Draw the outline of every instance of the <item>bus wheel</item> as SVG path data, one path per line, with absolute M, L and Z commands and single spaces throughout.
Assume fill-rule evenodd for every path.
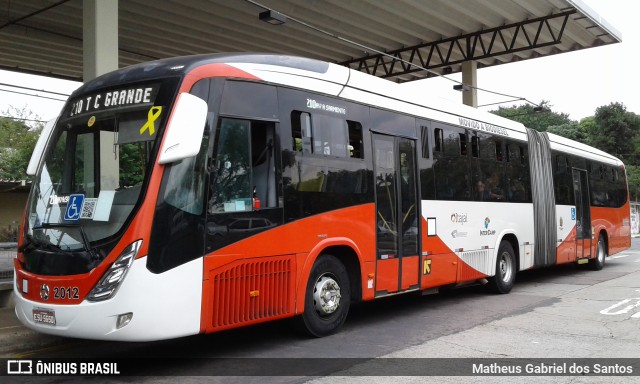
M 305 310 L 298 320 L 300 329 L 315 337 L 321 337 L 329 335 L 337 331 L 343 324 L 348 314 L 351 297 L 349 280 L 347 271 L 343 264 L 333 255 L 324 254 L 317 259 L 311 271 L 305 292 Z
M 602 235 L 600 235 L 597 242 L 596 251 L 596 258 L 590 260 L 588 265 L 591 270 L 599 270 L 603 269 L 607 255 L 607 251 L 605 241 Z
M 495 275 L 489 279 L 489 287 L 494 293 L 506 294 L 510 292 L 515 282 L 516 268 L 516 263 L 513 249 L 510 243 L 506 241 L 502 241 L 499 247 L 496 265 Z

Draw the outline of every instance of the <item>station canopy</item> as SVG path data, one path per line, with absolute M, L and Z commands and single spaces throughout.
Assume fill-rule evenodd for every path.
M 337 63 L 397 82 L 404 82 L 461 71 L 461 62 L 475 59 L 477 69 L 620 42 L 620 33 L 580 0 L 255 0 L 193 0 L 177 1 L 125 0 L 118 4 L 119 67 L 161 58 L 202 53 L 233 52 L 264 52 L 297 55 Z M 83 73 L 83 0 L 0 0 L 0 68 L 80 81 Z M 406 63 L 413 63 L 432 71 L 426 71 Z M 272 23 L 285 22 L 279 25 L 265 22 L 270 15 Z

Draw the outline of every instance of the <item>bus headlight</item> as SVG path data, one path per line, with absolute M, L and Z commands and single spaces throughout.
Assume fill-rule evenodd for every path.
M 101 301 L 109 299 L 114 296 L 125 277 L 142 244 L 142 240 L 138 240 L 127 247 L 105 273 L 97 284 L 88 295 L 86 298 L 89 301 Z

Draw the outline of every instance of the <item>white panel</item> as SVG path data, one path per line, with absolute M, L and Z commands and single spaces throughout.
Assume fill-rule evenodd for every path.
M 576 225 L 575 214 L 575 206 L 562 205 L 556 207 L 556 218 L 557 222 L 556 224 L 557 228 L 558 244 L 562 241 L 566 240 L 569 235 Z
M 165 164 L 197 155 L 200 149 L 204 130 L 206 124 L 207 112 L 208 107 L 206 102 L 198 97 L 187 93 L 181 93 L 178 98 L 168 124 L 160 153 L 158 164 Z
M 522 247 L 522 255 L 520 265 L 520 270 L 526 270 L 532 268 L 534 264 L 533 252 L 533 248 L 532 244 L 526 244 Z
M 478 271 L 486 275 L 491 276 L 495 273 L 495 256 L 493 250 L 485 249 L 487 250 L 480 250 L 464 252 L 459 253 L 458 255 L 465 263 L 473 268 Z
M 371 104 L 379 106 L 394 105 L 385 108 L 394 109 L 407 113 L 457 125 L 461 125 L 459 116 L 476 122 L 498 126 L 508 130 L 510 137 L 526 140 L 525 128 L 522 124 L 505 118 L 464 105 L 455 103 L 445 99 L 433 97 L 426 94 L 418 98 L 407 92 L 405 88 L 398 84 L 357 71 L 352 71 L 347 87 L 340 96 L 367 103 L 371 100 Z
M 434 201 L 422 200 L 422 215 L 426 218 L 436 217 L 438 224 L 437 231 L 438 236 L 447 246 L 472 267 L 483 273 L 490 275 L 494 275 L 496 254 L 501 240 L 505 234 L 514 234 L 518 240 L 520 255 L 520 270 L 526 269 L 531 266 L 531 261 L 527 261 L 523 249 L 525 243 L 534 244 L 533 213 L 532 203 L 501 203 L 449 201 Z M 489 259 L 479 261 L 476 251 L 486 251 L 485 256 Z
M 604 162 L 621 166 L 622 162 L 614 156 L 595 148 L 551 133 L 547 133 L 551 144 L 551 149 L 566 152 L 577 156 Z
M 200 320 L 202 293 L 203 259 L 199 258 L 190 262 L 160 274 L 151 273 L 146 267 L 147 257 L 135 260 L 125 279 L 117 293 L 112 299 L 94 303 L 85 301 L 77 305 L 55 305 L 25 300 L 14 283 L 14 294 L 16 305 L 16 315 L 24 325 L 39 332 L 61 336 L 91 339 L 130 341 L 146 341 L 173 338 L 200 333 Z M 55 310 L 56 326 L 37 325 L 32 321 L 32 310 L 37 307 Z M 117 316 L 132 311 L 133 317 L 130 323 L 121 329 L 115 329 Z

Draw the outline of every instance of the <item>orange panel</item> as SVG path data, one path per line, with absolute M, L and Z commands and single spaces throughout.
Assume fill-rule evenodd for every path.
M 609 247 L 609 254 L 612 255 L 629 248 L 631 245 L 630 228 L 630 218 L 629 201 L 620 208 L 592 207 L 591 210 L 592 223 L 596 237 L 599 232 L 603 230 L 607 232 Z M 594 245 L 596 240 L 598 239 L 594 239 Z
M 424 289 L 455 283 L 456 282 L 459 259 L 454 253 L 449 253 L 440 255 L 424 256 L 422 258 L 424 264 L 425 260 L 428 264 L 428 270 L 426 274 L 424 270 L 422 270 L 423 275 L 422 277 L 421 288 Z
M 211 271 L 207 275 L 207 282 L 204 286 L 206 294 L 202 298 L 209 301 L 207 307 L 207 315 L 202 318 L 203 328 L 207 331 L 227 329 L 243 325 L 253 324 L 269 320 L 293 316 L 294 312 L 295 289 L 295 256 L 282 256 L 278 257 L 255 258 L 250 260 L 239 260 L 223 268 Z
M 562 243 L 558 244 L 556 250 L 556 256 L 557 254 L 556 263 L 561 264 L 576 261 L 576 229 L 574 225 L 574 227 Z
M 378 260 L 377 263 L 376 284 L 375 288 L 377 293 L 387 292 L 390 293 L 399 291 L 398 290 L 399 259 L 389 259 L 385 260 Z
M 418 284 L 418 276 L 420 267 L 419 264 L 419 256 L 413 256 L 411 257 L 402 257 L 402 277 L 401 290 L 405 290 L 409 288 Z
M 429 263 L 428 273 L 424 273 L 424 264 L 420 266 L 422 275 L 421 288 L 425 289 L 453 283 L 456 283 L 458 269 L 459 259 L 451 249 L 437 236 L 427 236 L 427 222 L 423 217 L 422 222 L 422 256 L 422 261 Z
M 304 309 L 304 298 L 309 274 L 316 259 L 327 247 L 340 246 L 352 248 L 360 261 L 363 297 L 371 299 L 374 295 L 373 290 L 368 288 L 368 276 L 374 272 L 375 262 L 375 206 L 371 203 L 328 212 L 292 222 L 252 236 L 211 253 L 204 258 L 204 276 L 207 295 L 203 295 L 203 313 L 201 329 L 213 330 L 210 316 L 223 310 L 218 303 L 222 299 L 214 293 L 232 287 L 213 281 L 213 274 L 217 274 L 230 268 L 235 268 L 240 263 L 250 263 L 285 255 L 291 255 L 291 275 L 294 308 L 291 314 L 282 314 L 283 317 L 302 313 Z M 215 325 L 215 330 L 231 328 L 265 320 L 257 319 L 237 322 L 227 314 Z M 397 287 L 397 267 L 395 282 Z M 204 313 L 212 314 L 205 317 Z

